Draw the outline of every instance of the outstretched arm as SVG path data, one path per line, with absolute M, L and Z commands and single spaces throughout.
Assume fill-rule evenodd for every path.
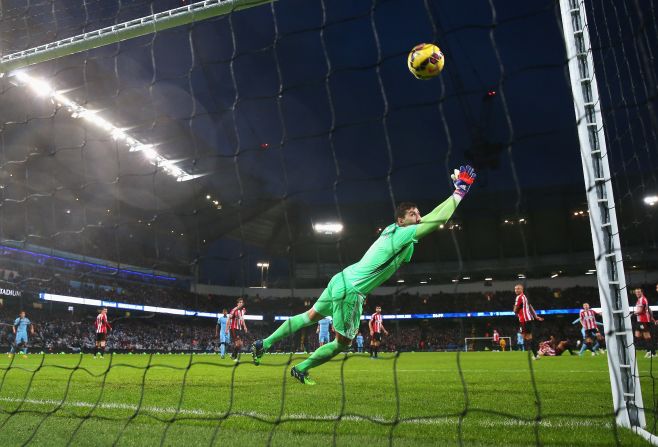
M 472 167 L 468 166 L 461 166 L 451 177 L 455 187 L 455 191 L 451 196 L 422 218 L 421 223 L 417 225 L 416 232 L 416 238 L 420 239 L 437 230 L 448 221 L 463 198 L 468 192 L 476 177 L 475 171 Z
M 437 230 L 448 221 L 456 209 L 461 199 L 457 194 L 453 194 L 429 213 L 427 215 L 423 216 L 421 222 L 417 225 L 416 234 L 416 238 L 420 239 Z

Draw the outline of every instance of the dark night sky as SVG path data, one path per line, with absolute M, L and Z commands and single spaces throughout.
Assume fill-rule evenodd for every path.
M 449 193 L 448 171 L 470 159 L 479 168 L 479 180 L 473 194 L 499 194 L 509 197 L 509 202 L 522 204 L 526 190 L 583 184 L 570 89 L 566 80 L 564 47 L 555 1 L 338 1 L 280 0 L 275 3 L 126 42 L 30 68 L 32 74 L 49 77 L 55 85 L 91 107 L 102 108 L 105 115 L 173 157 L 196 159 L 200 171 L 224 161 L 233 163 L 241 174 L 258 183 L 255 198 L 233 176 L 211 175 L 197 181 L 198 188 L 215 194 L 225 203 L 248 203 L 264 198 L 288 198 L 301 209 L 323 215 L 305 216 L 310 220 L 331 216 L 339 205 L 381 203 L 383 216 L 390 214 L 393 200 L 438 201 Z M 627 176 L 616 186 L 632 208 L 640 196 L 656 188 L 656 125 L 649 106 L 655 106 L 655 64 L 643 65 L 646 58 L 623 51 L 638 51 L 633 37 L 641 19 L 652 19 L 644 35 L 655 41 L 655 18 L 624 5 L 601 7 L 596 1 L 591 16 L 595 53 L 601 62 L 599 78 L 609 135 L 613 172 Z M 2 54 L 181 5 L 176 1 L 88 1 L 76 8 L 69 2 L 31 2 L 29 25 L 20 21 L 25 12 L 20 2 L 4 2 Z M 447 66 L 439 78 L 429 81 L 415 80 L 406 69 L 407 51 L 419 42 L 435 42 L 444 52 Z M 154 125 L 165 117 L 190 129 L 193 137 L 174 144 L 165 138 L 167 126 Z M 244 249 L 232 242 L 220 241 L 205 254 L 220 257 Z M 98 66 L 94 75 L 82 76 L 85 60 Z M 482 100 L 489 89 L 497 91 L 494 99 Z M 268 255 L 252 247 L 252 257 Z M 140 97 L 138 108 L 128 101 Z M 641 222 L 646 211 L 637 210 Z

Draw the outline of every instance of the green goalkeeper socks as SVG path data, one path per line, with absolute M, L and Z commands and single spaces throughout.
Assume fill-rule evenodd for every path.
M 310 319 L 307 312 L 304 312 L 288 319 L 272 334 L 267 338 L 263 340 L 263 347 L 265 351 L 269 350 L 272 345 L 280 340 L 293 334 L 303 328 L 315 324 Z
M 345 351 L 350 347 L 348 346 L 340 344 L 335 338 L 333 341 L 320 347 L 307 359 L 296 366 L 296 369 L 302 372 L 306 372 L 309 369 L 316 367 L 325 363 L 340 353 Z

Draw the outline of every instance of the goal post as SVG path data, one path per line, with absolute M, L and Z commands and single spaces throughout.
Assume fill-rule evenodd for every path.
M 205 0 L 188 5 L 135 19 L 89 32 L 6 55 L 0 58 L 0 73 L 7 73 L 31 65 L 134 38 L 199 21 L 271 2 L 274 0 Z
M 645 416 L 631 328 L 631 323 L 619 233 L 600 102 L 584 1 L 580 0 L 560 0 L 559 4 L 568 61 L 568 70 L 574 105 L 587 199 L 601 307 L 608 350 L 608 364 L 614 409 L 617 425 L 635 430 L 656 445 L 656 437 L 645 431 Z
M 466 337 L 464 340 L 464 352 L 473 351 L 485 350 L 486 347 L 492 349 L 495 347 L 501 348 L 501 344 L 494 344 L 494 337 Z M 505 351 L 510 352 L 512 345 L 512 341 L 511 337 L 507 336 L 501 336 L 499 340 L 505 340 Z M 484 349 L 475 349 L 476 345 L 482 346 Z M 468 349 L 470 345 L 473 349 Z

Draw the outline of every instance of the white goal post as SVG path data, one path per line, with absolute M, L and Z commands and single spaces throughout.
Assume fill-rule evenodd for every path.
M 495 346 L 500 347 L 499 343 L 494 346 L 493 337 L 466 337 L 464 340 L 464 351 L 467 352 L 469 351 L 469 340 L 471 345 L 476 341 L 481 340 L 484 342 L 485 346 L 489 346 L 493 347 Z M 511 351 L 512 341 L 511 337 L 507 336 L 501 336 L 500 339 L 502 340 L 506 340 L 506 351 Z M 486 343 L 487 339 L 489 342 L 488 344 Z
M 572 91 L 588 205 L 602 315 L 606 332 L 607 356 L 615 418 L 618 426 L 630 428 L 653 444 L 658 446 L 658 437 L 645 430 L 646 421 L 633 340 L 629 307 L 619 232 L 602 115 L 584 0 L 559 0 L 563 31 L 568 61 L 568 73 Z

